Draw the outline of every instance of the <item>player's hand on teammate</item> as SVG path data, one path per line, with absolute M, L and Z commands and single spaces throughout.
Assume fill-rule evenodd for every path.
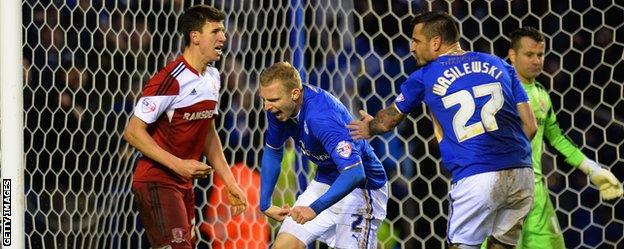
M 243 213 L 246 209 L 248 205 L 245 194 L 240 188 L 238 185 L 234 184 L 235 185 L 228 186 L 227 189 L 227 194 L 228 202 L 231 207 L 231 212 L 233 216 L 239 215 Z
M 280 207 L 272 205 L 266 210 L 264 212 L 265 215 L 277 221 L 282 222 L 289 214 L 291 210 L 288 204 L 285 204 L 281 207 Z
M 200 178 L 205 178 L 215 170 L 212 167 L 202 162 L 195 160 L 187 159 L 189 160 L 182 160 L 182 164 L 173 169 L 176 173 L 187 179 Z
M 350 131 L 350 133 L 351 137 L 355 140 L 362 139 L 367 139 L 371 138 L 369 126 L 370 122 L 375 118 L 369 114 L 365 111 L 360 109 L 359 114 L 361 115 L 361 119 L 359 120 L 353 120 L 349 125 L 348 123 L 347 127 Z
M 295 206 L 297 207 L 293 207 L 290 213 L 291 218 L 296 222 L 299 224 L 303 224 L 315 218 L 317 215 L 313 209 L 307 206 Z
M 604 200 L 610 200 L 622 197 L 623 193 L 624 193 L 622 185 L 612 172 L 604 168 L 603 168 L 594 161 L 586 158 L 579 167 L 579 169 L 589 176 L 591 183 L 595 185 L 599 189 L 601 198 Z

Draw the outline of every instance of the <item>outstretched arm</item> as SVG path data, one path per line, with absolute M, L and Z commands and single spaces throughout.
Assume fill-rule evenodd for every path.
M 399 111 L 395 104 L 393 104 L 383 109 L 376 114 L 374 118 L 369 114 L 363 110 L 358 111 L 363 118 L 360 120 L 354 120 L 346 127 L 350 130 L 350 134 L 353 139 L 368 139 L 375 135 L 381 134 L 389 131 L 396 127 L 396 126 L 407 116 Z
M 551 107 L 545 121 L 544 134 L 547 139 L 552 146 L 563 155 L 566 157 L 566 162 L 572 166 L 576 167 L 589 176 L 591 182 L 599 189 L 601 198 L 605 200 L 610 200 L 618 198 L 622 196 L 624 191 L 621 183 L 612 172 L 602 167 L 594 161 L 586 157 L 582 152 L 569 138 L 564 135 L 558 123 L 554 112 Z

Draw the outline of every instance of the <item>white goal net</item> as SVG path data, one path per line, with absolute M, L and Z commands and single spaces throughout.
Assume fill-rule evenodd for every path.
M 416 1 L 394 0 L 387 1 L 293 0 L 272 1 L 222 0 L 205 1 L 181 0 L 90 0 L 54 1 L 23 0 L 24 66 L 26 236 L 26 248 L 149 248 L 130 191 L 135 151 L 120 138 L 144 82 L 180 52 L 181 38 L 177 32 L 177 19 L 186 8 L 202 2 L 226 11 L 227 44 L 225 56 L 217 65 L 223 75 L 218 128 L 228 161 L 258 171 L 266 123 L 257 89 L 258 76 L 261 70 L 277 61 L 289 60 L 300 70 L 304 81 L 332 92 L 355 114 L 360 108 L 375 113 L 393 100 L 399 86 L 417 66 L 409 51 L 410 22 L 414 13 L 426 9 L 449 11 L 461 24 L 463 49 L 487 52 L 506 58 L 510 32 L 522 26 L 532 25 L 545 33 L 547 48 L 544 72 L 538 79 L 549 91 L 562 129 L 591 158 L 610 169 L 620 180 L 624 179 L 624 64 L 624 4 L 620 1 Z M 444 248 L 448 207 L 449 174 L 441 166 L 431 123 L 423 107 L 391 133 L 371 141 L 383 162 L 391 184 L 387 218 L 379 233 L 379 244 L 384 248 Z M 551 195 L 568 248 L 624 248 L 624 201 L 604 202 L 582 172 L 572 170 L 559 155 L 547 152 L 542 163 Z M 259 240 L 245 238 L 267 226 L 274 237 L 278 224 L 267 221 L 254 206 L 235 223 L 229 222 L 209 178 L 196 183 L 198 248 L 240 248 L 244 245 L 270 241 L 269 235 Z M 274 203 L 291 202 L 306 182 L 306 164 L 290 157 L 284 164 L 285 175 L 276 188 Z M 251 178 L 238 177 L 241 182 L 251 182 Z M 317 242 L 315 248 L 327 247 Z

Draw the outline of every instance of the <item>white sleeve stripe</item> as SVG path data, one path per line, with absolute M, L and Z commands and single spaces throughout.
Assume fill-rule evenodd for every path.
M 180 69 L 184 69 L 184 62 L 180 62 L 175 66 L 171 72 L 168 72 L 164 79 L 160 82 L 160 85 L 156 91 L 156 92 L 155 96 L 164 95 L 165 92 L 167 92 L 171 86 L 171 82 L 176 79 L 180 71 Z
M 360 161 L 356 163 L 348 166 L 341 170 L 341 172 L 343 172 L 350 169 L 362 164 L 362 162 Z
M 282 146 L 284 145 L 277 147 L 277 148 L 272 146 L 267 143 L 265 143 L 265 147 L 266 146 L 274 150 L 278 150 L 284 147 Z
M 181 62 L 169 73 L 168 73 L 161 83 L 161 84 L 157 90 L 155 95 L 157 96 L 162 95 L 167 91 L 168 91 L 170 87 L 172 82 L 177 79 L 177 77 L 185 68 L 184 64 L 185 63 Z
M 405 115 L 405 113 L 404 113 L 400 110 L 396 104 L 396 102 L 393 102 L 392 106 L 400 113 Z

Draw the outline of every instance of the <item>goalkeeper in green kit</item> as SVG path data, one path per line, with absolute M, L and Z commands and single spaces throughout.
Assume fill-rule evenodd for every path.
M 594 161 L 582 154 L 581 150 L 563 134 L 559 126 L 548 94 L 545 88 L 534 79 L 541 73 L 544 60 L 545 44 L 543 35 L 536 29 L 529 27 L 525 27 L 511 33 L 511 47 L 508 55 L 527 94 L 538 124 L 538 130 L 532 141 L 532 157 L 535 176 L 534 201 L 532 209 L 524 221 L 522 235 L 516 248 L 529 248 L 533 249 L 540 248 L 565 248 L 562 232 L 559 226 L 553 205 L 550 200 L 547 187 L 542 174 L 541 159 L 543 148 L 543 137 L 561 154 L 567 163 L 579 169 L 589 176 L 591 183 L 597 187 L 603 200 L 610 200 L 621 197 L 623 192 L 621 182 L 609 171 L 601 167 Z

